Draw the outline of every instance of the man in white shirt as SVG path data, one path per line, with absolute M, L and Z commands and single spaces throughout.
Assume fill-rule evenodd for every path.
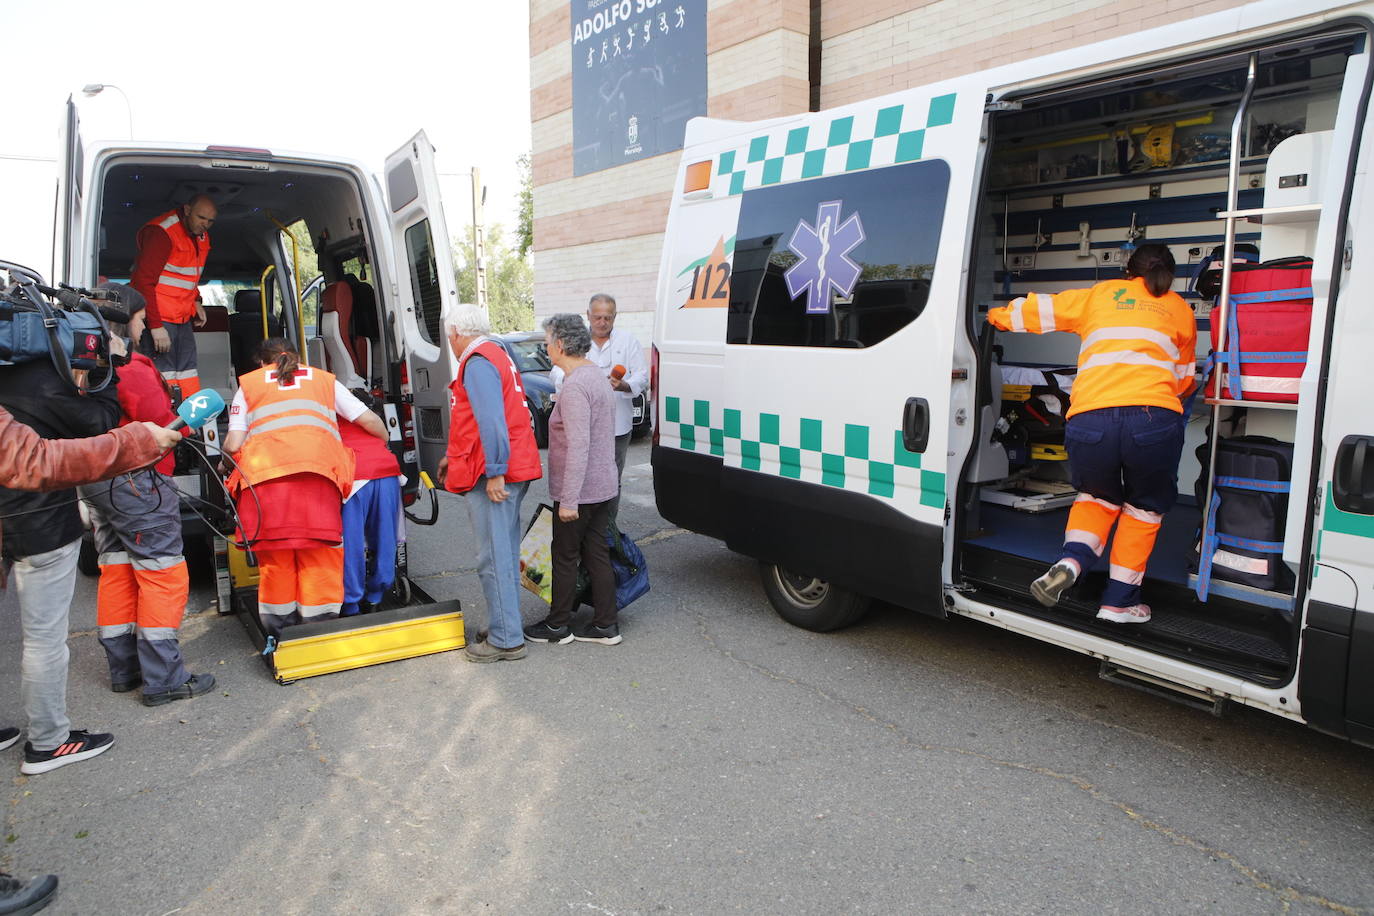
M 598 293 L 591 297 L 586 315 L 591 332 L 592 344 L 586 356 L 604 370 L 615 393 L 615 457 L 619 479 L 623 472 L 631 436 L 633 399 L 646 389 L 648 382 L 648 369 L 641 346 L 632 333 L 614 329 L 617 312 L 616 300 L 610 294 Z M 563 373 L 556 366 L 549 374 L 557 389 L 561 388 Z M 610 518 L 614 523 L 620 498 L 618 494 L 610 505 Z M 612 377 L 612 368 L 623 366 L 626 372 L 619 378 Z

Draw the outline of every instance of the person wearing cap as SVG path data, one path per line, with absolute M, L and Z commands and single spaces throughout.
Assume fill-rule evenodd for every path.
M 988 312 L 988 321 L 1001 330 L 1034 333 L 1062 331 L 1078 334 L 1082 340 L 1064 432 L 1073 486 L 1080 491 L 1070 510 L 1060 559 L 1030 586 L 1037 601 L 1052 607 L 1083 572 L 1094 565 L 1111 538 L 1109 577 L 1096 618 L 1117 623 L 1147 623 L 1151 609 L 1141 601 L 1141 584 L 1165 512 L 1173 506 L 1177 495 L 1177 470 L 1184 437 L 1184 400 L 1195 385 L 1196 321 L 1188 304 L 1171 290 L 1176 261 L 1166 245 L 1148 244 L 1136 248 L 1126 264 L 1125 278 L 1100 282 L 1092 287 L 1050 294 L 1034 293 Z
M 112 692 L 123 693 L 142 686 L 142 703 L 151 707 L 204 694 L 215 686 L 213 674 L 190 675 L 185 666 L 177 637 L 189 595 L 189 574 L 183 551 L 179 493 L 172 479 L 176 457 L 170 450 L 155 466 L 122 475 L 107 482 L 83 486 L 80 492 L 90 511 L 100 568 L 97 601 L 98 638 L 107 656 Z M 117 393 L 123 416 L 120 426 L 147 421 L 166 427 L 176 419 L 168 387 L 150 359 L 141 353 L 131 353 L 128 364 L 117 369 Z M 106 282 L 99 286 L 133 315 L 145 308 L 142 296 L 134 288 Z M 111 334 L 122 336 L 126 328 L 111 323 Z
M 188 397 L 200 389 L 194 328 L 205 325 L 206 318 L 198 287 L 210 249 L 209 229 L 217 217 L 217 206 L 207 195 L 198 194 L 186 203 L 151 219 L 140 229 L 137 238 L 138 252 L 130 283 L 146 300 L 145 329 L 140 336 L 141 346 L 153 359 L 159 371 L 170 387 L 177 389 L 181 398 Z

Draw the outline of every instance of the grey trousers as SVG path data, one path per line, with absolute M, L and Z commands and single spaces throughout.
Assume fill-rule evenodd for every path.
M 79 539 L 52 551 L 16 559 L 13 570 L 21 618 L 23 644 L 21 666 L 22 699 L 28 719 L 28 739 L 36 750 L 53 750 L 68 739 L 71 725 L 66 712 L 68 665 L 69 610 L 73 595 L 80 544 Z
M 617 481 L 618 487 L 616 496 L 609 502 L 608 519 L 608 524 L 618 528 L 617 519 L 620 500 L 620 484 L 632 435 L 632 432 L 615 437 L 615 461 L 617 468 Z

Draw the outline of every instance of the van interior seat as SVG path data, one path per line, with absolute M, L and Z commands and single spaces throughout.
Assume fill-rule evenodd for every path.
M 227 317 L 232 363 L 236 377 L 257 368 L 254 356 L 257 346 L 263 340 L 261 292 L 256 289 L 243 289 L 235 293 L 234 312 Z M 269 316 L 268 335 L 272 337 L 280 336 L 282 332 L 280 323 L 275 317 Z
M 231 359 L 230 318 L 227 306 L 205 305 L 204 309 L 206 317 L 206 325 L 194 329 L 197 354 L 197 367 L 201 387 L 214 388 L 224 394 L 233 390 L 233 364 Z
M 355 354 L 355 341 L 351 333 L 353 305 L 352 292 L 348 284 L 342 281 L 336 281 L 326 285 L 321 296 L 319 320 L 319 335 L 323 339 L 329 369 L 346 388 L 366 387 L 366 381 L 360 372 L 359 360 Z
M 353 296 L 352 326 L 355 348 L 355 355 L 359 372 L 368 380 L 372 379 L 373 373 L 372 353 L 379 347 L 381 337 L 375 290 L 370 284 L 350 274 L 345 274 L 343 280 L 348 284 Z

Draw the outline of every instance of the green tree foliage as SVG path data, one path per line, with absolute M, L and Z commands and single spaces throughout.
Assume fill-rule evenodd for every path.
M 501 333 L 533 329 L 534 322 L 533 268 L 528 258 L 510 246 L 501 224 L 493 224 L 486 229 L 486 275 L 489 313 L 493 333 Z M 455 239 L 453 245 L 458 297 L 461 302 L 475 302 L 475 277 L 472 265 L 472 226 L 467 226 L 460 241 Z
M 520 189 L 517 196 L 518 203 L 517 250 L 521 258 L 528 257 L 533 245 L 533 204 L 531 166 L 531 156 L 527 153 L 517 159 L 517 167 L 520 177 Z

